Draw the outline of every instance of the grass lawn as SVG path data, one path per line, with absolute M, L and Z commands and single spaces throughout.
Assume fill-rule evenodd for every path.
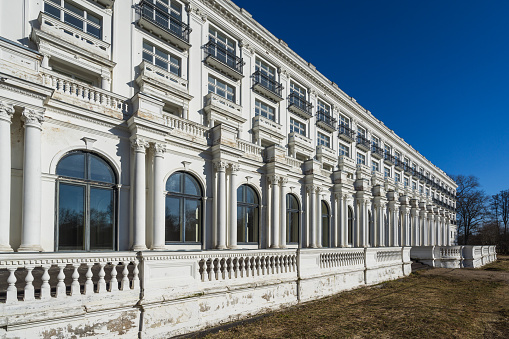
M 206 338 L 377 338 L 509 338 L 509 256 L 500 257 L 498 261 L 479 269 L 433 269 L 416 272 L 402 279 L 338 294 L 332 297 L 289 308 L 252 322 L 207 335 Z

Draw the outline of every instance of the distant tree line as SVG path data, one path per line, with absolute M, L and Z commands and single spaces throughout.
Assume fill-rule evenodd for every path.
M 452 177 L 458 185 L 457 192 L 457 201 L 456 205 L 458 236 L 458 244 L 463 245 L 497 245 L 497 251 L 501 253 L 509 253 L 509 236 L 508 232 L 509 222 L 509 189 L 503 190 L 494 195 L 487 195 L 480 187 L 478 178 L 474 176 L 454 175 Z

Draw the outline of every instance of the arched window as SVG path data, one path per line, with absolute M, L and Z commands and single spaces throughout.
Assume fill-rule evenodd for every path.
M 322 240 L 321 238 L 322 247 L 328 247 L 330 246 L 329 242 L 330 236 L 330 220 L 329 209 L 325 201 L 322 201 L 321 204 L 322 234 Z
M 349 205 L 348 210 L 348 230 L 347 228 L 348 236 L 348 243 L 349 245 L 353 245 L 353 212 L 351 207 Z
M 286 243 L 298 243 L 299 239 L 300 221 L 300 207 L 297 198 L 292 194 L 286 194 L 286 214 L 287 218 Z
M 254 243 L 258 242 L 259 216 L 259 201 L 258 196 L 252 187 L 248 185 L 241 185 L 237 190 L 237 243 Z
M 186 242 L 195 243 L 201 241 L 202 209 L 202 190 L 200 185 L 196 179 L 191 175 L 185 172 L 176 172 L 169 177 L 166 184 L 166 188 L 167 194 L 166 198 L 165 219 L 165 238 L 166 242 Z
M 93 153 L 79 151 L 70 153 L 61 159 L 55 171 L 58 176 L 57 195 L 57 232 L 56 251 L 75 250 L 87 251 L 102 250 L 116 250 L 116 222 L 117 180 L 113 169 L 106 161 Z

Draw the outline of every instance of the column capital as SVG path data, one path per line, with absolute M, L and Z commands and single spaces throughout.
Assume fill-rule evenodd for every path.
M 280 182 L 281 180 L 281 184 L 282 186 L 286 186 L 288 183 L 288 178 L 286 177 L 281 177 Z
M 166 144 L 158 143 L 154 143 L 153 146 L 155 156 L 163 157 L 166 151 Z
M 44 121 L 44 111 L 42 110 L 38 111 L 33 109 L 25 108 L 23 111 L 21 119 L 25 122 L 24 123 L 25 127 L 29 126 L 34 127 L 41 129 L 42 125 Z
M 0 101 L 0 120 L 4 120 L 9 122 L 10 123 L 12 119 L 12 117 L 14 113 L 14 109 L 13 105 L 3 101 Z
M 240 165 L 237 163 L 231 163 L 229 166 L 231 170 L 232 174 L 236 174 L 240 169 Z
M 228 162 L 227 162 L 223 160 L 217 160 L 219 161 L 214 161 L 214 166 L 218 172 L 224 172 L 228 166 L 229 165 Z
M 274 185 L 278 185 L 281 178 L 279 175 L 275 174 L 271 175 L 268 175 L 267 177 L 267 181 L 268 179 L 269 184 Z
M 316 192 L 317 186 L 312 184 L 307 184 L 306 186 L 306 190 L 308 193 L 312 193 Z
M 145 153 L 147 148 L 149 147 L 149 143 L 146 140 L 136 137 L 132 139 L 131 140 L 131 146 L 135 151 L 136 152 L 141 153 Z

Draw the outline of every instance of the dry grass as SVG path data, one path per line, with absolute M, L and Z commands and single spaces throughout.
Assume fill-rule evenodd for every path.
M 213 334 L 209 334 L 206 338 L 405 338 L 413 337 L 426 338 L 509 338 L 509 257 L 501 257 L 500 260 L 481 269 L 436 269 L 417 272 L 406 278 L 339 294 L 330 298 L 308 303 L 278 312 L 256 321 Z

